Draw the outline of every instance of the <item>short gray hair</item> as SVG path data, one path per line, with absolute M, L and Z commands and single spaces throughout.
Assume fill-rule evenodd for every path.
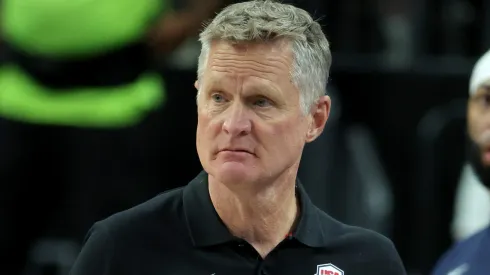
M 319 23 L 314 20 L 306 11 L 288 4 L 284 4 L 269 0 L 255 0 L 231 5 L 222 10 L 205 28 L 200 34 L 200 41 L 202 45 L 198 68 L 198 80 L 202 77 L 208 61 L 209 52 L 212 41 L 217 40 L 223 40 L 235 43 L 254 41 L 267 41 L 279 38 L 285 38 L 290 41 L 294 58 L 293 67 L 291 73 L 292 81 L 300 92 L 300 102 L 302 110 L 305 114 L 309 112 L 311 107 L 319 98 L 325 94 L 332 60 L 329 43 Z

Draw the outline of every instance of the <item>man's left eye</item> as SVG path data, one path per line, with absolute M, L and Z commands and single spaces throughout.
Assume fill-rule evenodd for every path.
M 254 105 L 258 106 L 259 107 L 268 107 L 272 104 L 271 103 L 268 99 L 262 98 L 260 98 L 254 101 Z
M 226 99 L 223 97 L 224 96 L 218 93 L 214 93 L 216 94 L 211 95 L 211 97 L 215 102 L 220 103 L 224 101 Z

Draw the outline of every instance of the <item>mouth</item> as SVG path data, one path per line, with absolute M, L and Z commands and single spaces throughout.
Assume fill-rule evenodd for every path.
M 244 153 L 254 155 L 254 153 L 249 150 L 245 149 L 240 149 L 236 148 L 238 149 L 232 148 L 234 149 L 223 149 L 218 151 L 218 153 L 239 153 L 237 154 Z

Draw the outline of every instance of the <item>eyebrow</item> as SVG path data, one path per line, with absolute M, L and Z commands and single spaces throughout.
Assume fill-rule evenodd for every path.
M 274 92 L 278 92 L 282 94 L 281 89 L 280 89 L 276 87 L 259 82 L 260 83 L 255 83 L 248 86 L 246 91 L 245 94 L 253 94 L 260 93 L 269 96 L 273 95 Z M 210 80 L 206 86 L 207 86 L 206 90 L 220 90 L 225 91 L 227 86 L 227 82 L 226 77 L 220 78 L 215 77 L 211 77 Z
M 225 86 L 222 79 L 219 79 L 212 77 L 208 83 L 207 83 L 205 91 L 206 90 L 223 90 Z
M 483 96 L 488 96 L 490 93 L 490 83 L 485 83 L 481 85 L 477 88 L 477 89 L 475 94 L 470 97 L 477 99 L 475 98 L 481 98 Z
M 280 96 L 283 94 L 281 90 L 276 87 L 267 85 L 256 85 L 258 84 L 250 86 L 246 94 L 250 94 L 254 95 L 258 94 L 263 95 L 267 97 L 275 97 Z

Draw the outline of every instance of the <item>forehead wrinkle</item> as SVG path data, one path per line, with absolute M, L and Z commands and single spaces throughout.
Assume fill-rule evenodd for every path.
M 211 74 L 210 81 L 211 79 L 208 89 L 225 92 L 235 92 L 240 93 L 245 88 L 243 88 L 246 76 L 234 74 L 230 74 L 226 73 L 228 74 L 222 75 Z
M 211 64 L 211 69 L 215 71 L 222 72 L 234 73 L 245 74 L 254 74 L 279 75 L 283 73 L 280 69 L 275 66 L 270 65 L 255 61 L 250 61 L 252 60 L 245 61 L 229 60 L 225 61 L 219 60 L 214 60 Z
M 210 86 L 216 89 L 229 90 L 229 87 L 233 87 L 234 85 L 243 86 L 243 90 L 247 86 L 247 90 L 262 91 L 267 91 L 274 90 L 281 91 L 276 80 L 278 80 L 278 75 L 273 73 L 267 72 L 258 72 L 255 70 L 246 70 L 239 73 L 233 72 L 229 70 L 223 69 L 223 71 L 217 71 L 215 70 L 210 73 Z
M 258 52 L 241 51 L 239 50 L 216 49 L 212 56 L 212 60 L 211 65 L 229 64 L 231 65 L 235 64 L 242 65 L 254 66 L 264 68 L 275 68 L 288 70 L 291 64 L 292 63 L 288 54 L 280 54 L 285 51 L 274 51 L 274 48 L 265 51 L 259 49 Z M 272 55 L 269 53 L 275 53 Z
M 278 78 L 277 74 L 273 72 L 261 70 L 253 69 L 254 68 L 239 69 L 231 68 L 228 66 L 225 66 L 221 67 L 214 67 L 213 70 L 216 73 L 221 73 L 225 74 L 223 76 L 219 76 L 215 74 L 214 75 L 215 78 L 223 78 L 240 77 L 245 78 L 250 76 L 251 77 L 257 77 L 262 79 L 266 79 L 270 81 L 271 81 Z
M 289 57 L 281 54 L 277 55 L 271 55 L 267 53 L 249 53 L 231 52 L 223 50 L 218 50 L 213 54 L 213 58 L 220 61 L 230 61 L 249 62 L 253 62 L 265 65 L 265 64 L 257 61 L 257 60 L 269 62 L 273 66 L 287 68 L 290 66 L 291 61 Z

